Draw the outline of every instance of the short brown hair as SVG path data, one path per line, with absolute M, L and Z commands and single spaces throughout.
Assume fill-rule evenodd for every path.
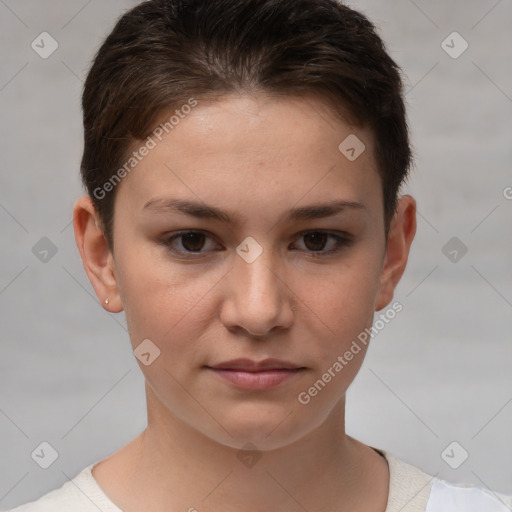
M 220 96 L 231 92 L 258 91 L 279 94 L 319 93 L 337 111 L 349 115 L 355 124 L 370 127 L 375 139 L 375 156 L 382 183 L 386 234 L 396 207 L 398 191 L 409 171 L 411 156 L 400 69 L 388 54 L 372 23 L 360 13 L 334 0 L 148 0 L 131 9 L 121 17 L 98 51 L 85 83 L 82 100 L 84 128 L 84 150 L 81 165 L 82 179 L 102 221 L 106 238 L 113 249 L 113 215 L 116 188 L 111 186 L 108 194 L 98 194 L 126 160 L 131 147 L 148 136 L 163 113 L 195 99 Z

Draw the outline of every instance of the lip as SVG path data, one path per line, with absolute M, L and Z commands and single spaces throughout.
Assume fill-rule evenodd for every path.
M 276 359 L 268 359 L 258 362 L 247 359 L 237 359 L 206 367 L 223 379 L 241 389 L 247 390 L 260 391 L 269 390 L 274 388 L 285 382 L 305 369 L 293 363 Z
M 246 372 L 258 372 L 268 370 L 293 370 L 300 369 L 302 366 L 287 361 L 269 358 L 258 362 L 247 359 L 237 359 L 231 360 L 210 366 L 209 367 L 213 369 L 226 370 L 238 370 Z

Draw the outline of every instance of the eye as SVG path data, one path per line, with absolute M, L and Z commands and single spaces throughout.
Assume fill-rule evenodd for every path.
M 195 231 L 190 230 L 186 231 L 182 231 L 169 236 L 162 240 L 162 244 L 166 246 L 167 249 L 178 254 L 203 254 L 210 251 L 217 244 L 205 233 L 201 231 Z M 207 250 L 202 250 L 205 246 Z
M 161 244 L 165 246 L 167 250 L 178 255 L 189 256 L 196 256 L 205 255 L 209 252 L 223 249 L 218 249 L 219 245 L 205 232 L 196 230 L 186 230 L 169 235 L 162 239 Z M 299 234 L 298 241 L 302 241 L 297 250 L 306 252 L 315 257 L 325 256 L 339 252 L 343 247 L 351 244 L 352 240 L 349 235 L 343 236 L 323 231 L 307 231 Z
M 338 252 L 345 246 L 351 245 L 352 240 L 347 236 L 342 236 L 324 231 L 308 231 L 300 234 L 299 240 L 302 239 L 306 251 L 312 253 L 313 256 L 319 256 L 331 254 Z

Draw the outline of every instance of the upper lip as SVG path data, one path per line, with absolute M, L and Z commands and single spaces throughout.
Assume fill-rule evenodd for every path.
M 258 362 L 247 359 L 236 359 L 224 362 L 209 367 L 215 369 L 234 370 L 238 370 L 251 372 L 255 372 L 269 370 L 277 370 L 286 369 L 291 370 L 296 369 L 300 369 L 301 367 L 293 363 L 281 360 L 269 358 Z

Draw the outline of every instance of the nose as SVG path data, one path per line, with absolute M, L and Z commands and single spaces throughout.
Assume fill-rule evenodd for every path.
M 264 338 L 272 331 L 278 331 L 288 328 L 292 325 L 294 317 L 294 294 L 287 285 L 282 270 L 268 252 L 264 251 L 255 261 L 249 263 L 237 255 L 235 257 L 234 268 L 227 274 L 225 282 L 225 294 L 220 316 L 223 324 L 229 331 L 245 331 L 253 337 Z

